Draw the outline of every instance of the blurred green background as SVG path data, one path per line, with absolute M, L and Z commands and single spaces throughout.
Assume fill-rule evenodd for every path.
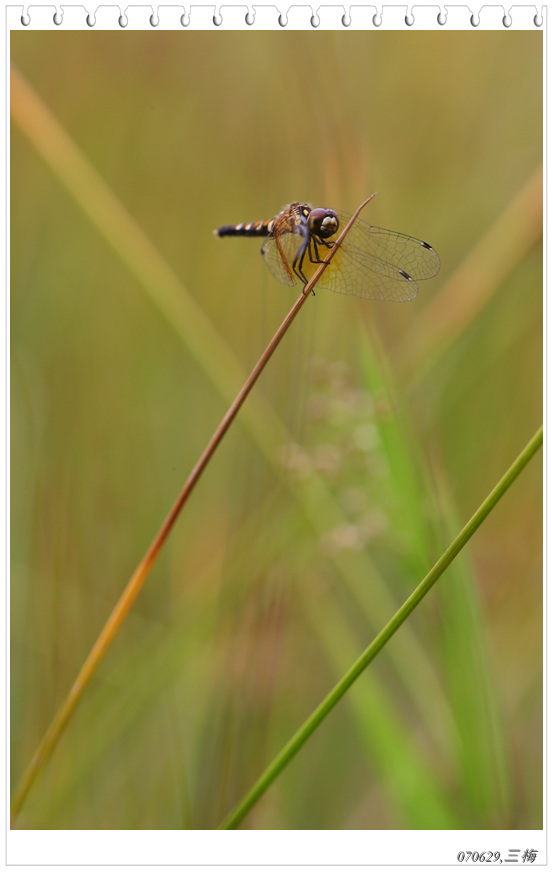
M 363 220 L 428 240 L 441 256 L 442 270 L 410 304 L 367 302 L 322 291 L 308 301 L 201 480 L 123 630 L 110 650 L 46 769 L 34 786 L 16 825 L 34 828 L 214 828 L 427 572 L 542 422 L 542 255 L 541 248 L 542 34 L 526 32 L 12 32 L 12 60 L 42 108 L 12 93 L 11 184 L 11 737 L 12 792 L 126 583 L 232 398 L 298 294 L 274 281 L 261 260 L 258 240 L 213 238 L 211 230 L 221 224 L 269 218 L 294 199 L 350 211 L 377 189 Z M 242 824 L 258 829 L 529 829 L 542 827 L 542 468 L 538 454 L 431 594 Z M 99 177 L 66 158 L 66 135 Z M 60 137 L 41 121 L 50 116 L 62 127 Z

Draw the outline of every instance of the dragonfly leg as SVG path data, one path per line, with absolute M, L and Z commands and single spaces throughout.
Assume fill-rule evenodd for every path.
M 305 286 L 307 284 L 308 280 L 303 271 L 303 262 L 306 252 L 310 247 L 310 237 L 307 237 L 302 244 L 295 257 L 293 263 L 293 271 L 300 279 Z
M 323 259 L 320 255 L 318 247 L 320 244 L 329 249 L 330 249 L 334 246 L 335 242 L 328 242 L 320 238 L 315 238 L 314 236 L 310 239 L 313 243 L 313 247 L 315 256 L 314 258 L 311 250 L 311 246 L 309 246 L 309 255 L 311 263 L 321 263 Z
M 293 271 L 306 286 L 308 279 L 303 270 L 303 263 L 307 252 L 310 262 L 314 264 L 321 263 L 323 259 L 320 255 L 318 246 L 322 245 L 326 248 L 330 249 L 334 246 L 334 242 L 328 242 L 313 235 L 309 235 L 305 240 L 293 261 Z

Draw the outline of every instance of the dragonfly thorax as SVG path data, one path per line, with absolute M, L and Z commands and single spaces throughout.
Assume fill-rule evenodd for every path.
M 328 238 L 335 234 L 339 226 L 339 219 L 337 213 L 330 209 L 316 208 L 311 210 L 308 217 L 308 228 L 311 233 L 322 239 Z

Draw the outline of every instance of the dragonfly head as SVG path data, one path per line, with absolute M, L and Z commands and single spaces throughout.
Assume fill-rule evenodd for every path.
M 330 237 L 335 234 L 339 227 L 339 221 L 337 213 L 330 209 L 316 208 L 311 210 L 308 217 L 308 223 L 309 231 L 320 238 L 325 239 Z

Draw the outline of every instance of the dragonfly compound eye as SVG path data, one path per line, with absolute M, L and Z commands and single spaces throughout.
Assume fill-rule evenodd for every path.
M 338 215 L 332 210 L 320 208 L 316 208 L 310 212 L 308 220 L 308 225 L 310 232 L 322 239 L 328 238 L 335 234 L 339 227 L 339 222 Z

